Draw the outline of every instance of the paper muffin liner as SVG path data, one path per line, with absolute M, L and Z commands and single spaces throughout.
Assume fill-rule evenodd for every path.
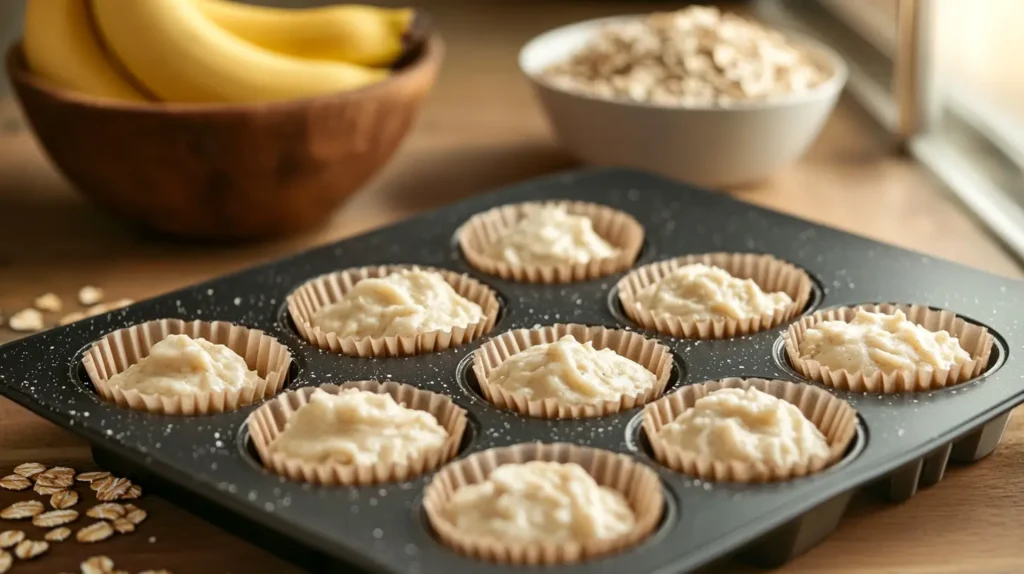
M 251 439 L 263 465 L 271 471 L 296 481 L 327 485 L 366 485 L 409 480 L 439 467 L 456 456 L 467 425 L 467 413 L 448 397 L 401 383 L 366 380 L 349 382 L 339 385 L 329 384 L 316 387 L 306 387 L 285 393 L 263 405 L 249 416 L 248 425 Z M 407 408 L 430 413 L 449 434 L 448 438 L 440 448 L 428 449 L 411 457 L 403 464 L 389 464 L 381 463 L 358 465 L 310 462 L 270 451 L 270 445 L 283 431 L 290 417 L 307 402 L 317 388 L 334 395 L 347 388 L 391 395 L 395 401 Z
M 749 253 L 710 253 L 679 257 L 654 263 L 638 268 L 621 279 L 617 285 L 618 297 L 627 316 L 641 327 L 678 338 L 701 339 L 720 339 L 746 335 L 773 328 L 795 317 L 806 307 L 812 293 L 812 279 L 803 269 L 769 255 Z M 715 266 L 723 269 L 736 278 L 753 280 L 765 293 L 784 292 L 794 301 L 784 308 L 747 319 L 720 318 L 699 320 L 683 318 L 665 314 L 655 314 L 641 308 L 636 299 L 637 294 L 645 288 L 660 281 L 677 268 L 698 263 Z
M 291 361 L 291 354 L 287 347 L 274 338 L 261 331 L 225 322 L 185 321 L 178 319 L 160 319 L 132 326 L 109 333 L 91 345 L 84 357 L 82 363 L 97 392 L 106 400 L 127 408 L 171 415 L 201 415 L 228 412 L 272 396 L 280 392 L 286 381 Z M 149 355 L 152 346 L 170 335 L 183 334 L 226 346 L 244 359 L 249 369 L 257 372 L 259 379 L 257 385 L 245 385 L 238 389 L 226 391 L 199 391 L 187 396 L 169 396 L 139 392 L 134 389 L 113 388 L 108 385 L 108 380 Z
M 489 332 L 496 322 L 500 307 L 495 291 L 467 275 L 439 268 L 410 265 L 382 265 L 349 269 L 316 277 L 303 284 L 287 297 L 288 311 L 300 335 L 308 342 L 322 349 L 346 355 L 361 357 L 396 357 L 431 353 L 466 344 Z M 369 278 L 379 278 L 402 270 L 419 270 L 440 273 L 459 295 L 479 305 L 484 315 L 482 320 L 448 330 L 435 330 L 411 335 L 380 337 L 340 337 L 335 333 L 325 331 L 312 324 L 313 317 L 320 308 L 337 302 L 349 292 L 357 282 Z
M 537 566 L 575 563 L 627 549 L 641 542 L 653 532 L 660 522 L 665 507 L 661 481 L 652 469 L 630 457 L 598 449 L 563 443 L 546 444 L 530 443 L 486 450 L 445 466 L 431 480 L 424 492 L 423 505 L 429 523 L 442 542 L 459 553 L 478 559 L 505 564 Z M 485 481 L 498 466 L 536 460 L 579 464 L 601 485 L 615 490 L 624 495 L 635 516 L 635 528 L 627 534 L 612 539 L 583 542 L 542 542 L 524 543 L 479 536 L 459 530 L 445 515 L 445 508 L 455 491 L 461 487 Z
M 753 483 L 783 481 L 815 473 L 842 460 L 857 432 L 857 415 L 855 409 L 847 402 L 834 396 L 824 389 L 812 385 L 778 380 L 727 378 L 721 380 L 686 386 L 646 406 L 643 412 L 643 430 L 658 462 L 675 471 L 707 481 Z M 658 435 L 661 429 L 695 404 L 697 400 L 719 389 L 752 387 L 793 404 L 821 431 L 830 446 L 827 457 L 813 456 L 805 463 L 788 468 L 778 467 L 760 462 L 722 461 L 669 444 Z
M 475 215 L 463 224 L 456 235 L 464 257 L 471 266 L 484 273 L 519 282 L 552 284 L 590 280 L 629 269 L 638 257 L 644 241 L 644 228 L 634 217 L 622 211 L 598 204 L 579 201 L 538 201 L 500 206 Z M 618 249 L 619 253 L 611 257 L 599 258 L 589 262 L 558 265 L 541 265 L 513 264 L 487 256 L 489 247 L 525 215 L 526 209 L 551 206 L 564 207 L 569 214 L 587 216 L 592 222 L 594 231 L 612 246 Z
M 506 332 L 484 343 L 473 355 L 473 370 L 484 397 L 494 405 L 531 417 L 557 419 L 599 417 L 638 407 L 660 396 L 669 382 L 673 363 L 670 349 L 658 341 L 634 332 L 574 324 L 557 324 L 552 326 L 530 329 L 519 329 Z M 531 347 L 555 342 L 566 335 L 570 335 L 581 343 L 592 342 L 595 349 L 610 349 L 622 356 L 639 364 L 656 376 L 655 385 L 644 393 L 623 396 L 618 400 L 611 400 L 589 405 L 575 405 L 560 403 L 557 399 L 529 400 L 489 382 L 490 374 L 509 358 Z
M 858 392 L 891 393 L 925 391 L 934 390 L 966 382 L 981 375 L 988 366 L 993 343 L 993 339 L 987 328 L 967 321 L 950 311 L 933 309 L 919 305 L 871 304 L 852 307 L 830 309 L 817 312 L 790 326 L 784 335 L 786 355 L 793 368 L 803 376 L 833 388 Z M 843 370 L 828 369 L 815 360 L 801 358 L 799 349 L 807 330 L 824 321 L 851 321 L 859 309 L 890 314 L 902 309 L 908 320 L 934 332 L 945 330 L 958 339 L 962 348 L 969 353 L 971 359 L 960 365 L 955 365 L 949 369 L 919 369 L 887 373 L 879 372 L 868 374 Z

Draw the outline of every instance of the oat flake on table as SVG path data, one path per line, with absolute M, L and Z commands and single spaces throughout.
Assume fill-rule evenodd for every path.
M 711 7 L 693 6 L 674 12 L 652 14 L 643 19 L 607 24 L 578 52 L 544 70 L 540 77 L 557 88 L 590 96 L 673 106 L 726 106 L 737 102 L 762 100 L 809 91 L 824 82 L 831 75 L 814 62 L 806 52 L 787 40 L 782 34 L 751 20 Z

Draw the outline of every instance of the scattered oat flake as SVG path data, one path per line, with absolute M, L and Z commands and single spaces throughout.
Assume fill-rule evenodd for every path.
M 5 551 L 0 551 L 0 574 L 4 574 L 8 572 L 11 568 L 13 563 L 13 557 L 9 552 Z
M 63 302 L 60 297 L 53 293 L 45 293 L 34 300 L 34 305 L 38 310 L 50 312 L 60 312 L 63 307 Z
M 132 485 L 130 480 L 122 478 L 117 478 L 110 482 L 105 486 L 96 492 L 97 499 L 104 502 L 117 500 L 128 492 Z
M 88 482 L 90 483 L 97 480 L 109 477 L 111 476 L 111 473 L 104 471 L 91 471 L 87 472 L 83 472 L 78 474 L 74 479 L 80 482 Z
M 87 559 L 80 564 L 81 574 L 112 574 L 114 567 L 114 561 L 106 556 L 95 556 Z
M 8 320 L 8 325 L 10 329 L 19 332 L 32 332 L 41 330 L 45 327 L 43 316 L 38 310 L 32 308 L 28 308 L 20 311 L 11 316 Z
M 7 490 L 18 491 L 26 490 L 32 486 L 31 480 L 23 476 L 17 474 L 13 474 L 3 477 L 0 481 L 0 487 L 1 487 Z
M 115 480 L 119 480 L 112 476 L 108 475 L 109 476 L 95 480 L 90 483 L 90 487 L 93 491 L 97 491 L 107 487 L 109 485 Z
M 132 484 L 130 488 L 122 495 L 120 497 L 121 500 L 131 500 L 140 498 L 142 495 L 142 488 L 138 485 Z
M 47 467 L 40 463 L 32 462 L 28 462 L 19 465 L 13 469 L 14 473 L 30 479 L 43 472 L 46 471 Z
M 17 502 L 6 508 L 0 511 L 0 518 L 8 520 L 18 520 L 27 519 L 42 513 L 46 509 L 41 501 L 33 500 Z
M 66 490 L 52 494 L 50 500 L 51 506 L 55 509 L 67 509 L 77 504 L 79 500 L 79 496 L 78 493 L 72 490 Z
M 81 320 L 86 318 L 86 314 L 80 311 L 76 311 L 63 316 L 58 320 L 58 324 L 62 326 L 70 324 Z
M 22 560 L 28 560 L 33 559 L 46 552 L 49 548 L 49 543 L 42 541 L 25 540 L 17 545 L 15 548 L 14 553 L 16 557 Z
M 112 524 L 113 528 L 119 533 L 124 534 L 134 532 L 136 524 L 126 517 L 115 520 Z
M 64 525 L 51 530 L 44 535 L 44 539 L 51 542 L 63 542 L 72 534 L 72 530 Z
M 32 520 L 33 525 L 43 528 L 51 528 L 68 524 L 78 519 L 79 513 L 72 509 L 57 509 L 34 516 Z
M 59 488 L 68 488 L 73 486 L 75 473 L 74 469 L 63 467 L 54 467 L 36 476 L 36 486 Z
M 125 516 L 126 519 L 137 525 L 144 521 L 148 517 L 148 513 L 146 511 L 139 508 L 135 508 L 128 512 Z
M 92 524 L 79 530 L 76 534 L 76 539 L 82 543 L 96 543 L 107 539 L 114 534 L 113 528 L 109 522 L 101 521 Z
M 62 492 L 66 489 L 62 487 L 51 486 L 47 486 L 37 483 L 33 489 L 37 494 L 44 496 L 48 496 L 52 495 L 56 493 Z
M 9 530 L 0 532 L 0 549 L 8 549 L 15 546 L 26 538 L 26 534 L 20 530 Z
M 92 518 L 103 520 L 113 520 L 125 516 L 127 512 L 126 508 L 120 504 L 116 503 L 103 503 L 92 507 L 86 511 L 86 515 Z
M 87 285 L 79 289 L 78 296 L 78 300 L 81 305 L 86 306 L 91 306 L 96 304 L 103 300 L 104 296 L 104 293 L 102 289 L 92 286 Z

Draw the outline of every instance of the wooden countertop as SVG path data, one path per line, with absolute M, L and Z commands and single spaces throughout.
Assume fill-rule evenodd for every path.
M 336 213 L 328 227 L 276 243 L 222 246 L 177 243 L 143 234 L 102 214 L 73 193 L 43 157 L 28 133 L 16 128 L 0 134 L 0 305 L 4 315 L 31 304 L 33 297 L 52 290 L 71 303 L 79 286 L 92 283 L 106 288 L 109 297 L 145 298 L 312 245 L 345 237 L 502 185 L 574 165 L 555 145 L 514 64 L 517 47 L 535 33 L 563 23 L 606 14 L 641 11 L 654 7 L 632 2 L 557 2 L 474 3 L 474 10 L 459 9 L 459 2 L 427 2 L 449 43 L 449 58 L 416 130 L 388 168 Z M 760 185 L 732 192 L 739 198 L 884 241 L 1009 276 L 1021 277 L 1021 270 L 923 171 L 901 156 L 854 103 L 843 100 L 808 156 Z M 951 572 L 991 573 L 1024 571 L 1020 541 L 1024 539 L 1024 422 L 1014 419 L 997 454 L 971 467 L 952 468 L 943 482 L 898 507 L 859 497 L 834 536 L 779 571 L 788 573 Z M 131 571 L 162 567 L 178 572 L 288 573 L 295 570 L 260 550 L 150 495 L 141 502 L 151 515 L 137 533 L 91 547 L 65 542 L 37 561 L 16 565 L 15 573 L 75 571 L 82 558 L 103 552 Z M 25 460 L 66 464 L 82 470 L 92 465 L 85 443 L 6 400 L 0 399 L 0 473 Z M 15 494 L 0 490 L 0 506 L 20 498 Z M 0 327 L 0 343 L 16 335 Z

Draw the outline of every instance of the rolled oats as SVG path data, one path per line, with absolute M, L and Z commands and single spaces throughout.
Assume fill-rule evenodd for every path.
M 80 304 L 84 306 L 92 306 L 102 301 L 104 294 L 103 289 L 88 285 L 81 288 L 78 293 L 78 299 Z
M 42 513 L 37 515 L 32 518 L 33 525 L 43 528 L 51 528 L 68 524 L 78 519 L 79 513 L 72 509 L 60 509 Z
M 74 469 L 63 467 L 53 467 L 36 476 L 36 486 L 59 488 L 68 488 L 73 485 L 75 473 Z
M 45 327 L 43 316 L 38 310 L 31 308 L 26 308 L 12 315 L 8 320 L 8 325 L 10 329 L 20 332 L 32 332 L 41 330 Z
M 9 530 L 0 532 L 0 549 L 8 549 L 15 546 L 26 538 L 26 534 L 20 530 Z
M 47 467 L 40 463 L 32 462 L 28 462 L 19 465 L 13 469 L 13 473 L 31 479 L 45 471 Z
M 49 548 L 49 543 L 42 541 L 25 540 L 17 545 L 15 548 L 14 553 L 16 557 L 22 560 L 30 560 L 35 558 L 46 552 Z
M 50 542 L 64 542 L 72 533 L 71 529 L 65 526 L 60 526 L 49 531 L 44 535 L 44 539 Z
M 127 513 L 124 518 L 132 522 L 133 524 L 138 525 L 146 519 L 148 515 L 146 511 L 138 508 L 134 508 Z
M 31 518 L 43 512 L 45 508 L 42 502 L 35 500 L 17 502 L 0 511 L 0 518 L 8 520 L 21 520 Z
M 54 509 L 67 509 L 77 504 L 79 500 L 79 496 L 78 493 L 72 490 L 63 490 L 52 495 L 49 502 Z
M 23 476 L 17 474 L 13 474 L 0 478 L 0 487 L 1 487 L 7 490 L 18 491 L 26 490 L 32 486 L 31 480 Z
M 113 528 L 119 533 L 124 534 L 134 532 L 136 524 L 126 517 L 115 520 L 112 524 Z
M 120 504 L 114 503 L 101 503 L 87 510 L 86 515 L 89 517 L 101 520 L 114 520 L 125 516 L 127 512 L 126 508 Z
M 49 496 L 61 492 L 62 492 L 66 489 L 62 487 L 46 486 L 38 483 L 32 488 L 36 493 L 43 496 Z
M 9 552 L 5 551 L 0 551 L 0 574 L 4 574 L 8 572 L 11 568 L 13 564 L 13 557 Z
M 41 311 L 54 312 L 58 312 L 62 310 L 63 306 L 63 302 L 60 297 L 53 293 L 45 293 L 35 299 L 34 306 Z
M 90 483 L 90 489 L 94 491 L 98 491 L 105 488 L 116 480 L 121 480 L 114 477 L 110 475 L 95 480 Z
M 96 495 L 97 499 L 104 502 L 117 500 L 129 492 L 132 485 L 130 480 L 122 478 L 116 478 L 97 490 Z
M 83 543 L 96 543 L 107 539 L 114 534 L 114 530 L 110 523 L 103 521 L 94 523 L 79 530 L 76 534 L 76 541 Z
M 114 567 L 114 561 L 106 556 L 95 556 L 87 559 L 80 564 L 81 574 L 112 574 Z
M 642 19 L 616 22 L 606 25 L 580 51 L 544 70 L 540 77 L 558 89 L 596 97 L 684 107 L 727 106 L 736 102 L 761 100 L 809 91 L 824 82 L 830 75 L 802 49 L 789 41 L 781 34 L 758 23 L 712 7 L 693 6 L 674 12 L 651 14 Z
M 140 498 L 142 495 L 142 490 L 140 486 L 133 483 L 130 488 L 122 495 L 120 497 L 121 500 L 131 500 Z
M 91 471 L 87 472 L 83 472 L 78 474 L 74 479 L 80 482 L 86 482 L 91 483 L 97 480 L 109 477 L 111 476 L 111 473 L 104 471 Z

